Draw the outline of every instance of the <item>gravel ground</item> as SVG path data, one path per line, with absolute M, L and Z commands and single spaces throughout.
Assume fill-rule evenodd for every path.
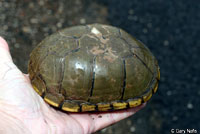
M 200 0 L 194 0 L 190 1 L 186 0 L 150 0 L 146 1 L 142 0 L 128 0 L 124 1 L 120 0 L 60 0 L 59 2 L 44 0 L 12 0 L 12 2 L 5 0 L 0 0 L 0 36 L 3 36 L 9 43 L 10 49 L 14 62 L 23 72 L 27 73 L 27 64 L 31 50 L 46 36 L 62 28 L 74 25 L 98 22 L 117 26 L 122 28 L 146 44 L 158 59 L 161 70 L 161 79 L 158 92 L 152 98 L 145 108 L 133 116 L 114 125 L 97 132 L 96 134 L 129 134 L 133 133 L 140 134 L 169 134 L 171 129 L 195 129 L 200 133 L 200 84 L 200 62 L 199 58 L 200 54 Z

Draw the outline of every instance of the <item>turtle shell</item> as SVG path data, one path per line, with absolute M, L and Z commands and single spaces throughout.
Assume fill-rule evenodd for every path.
M 29 75 L 33 88 L 39 95 L 43 97 L 46 102 L 55 107 L 57 107 L 65 111 L 74 112 L 99 111 L 109 111 L 135 107 L 147 101 L 151 98 L 152 94 L 156 92 L 160 76 L 159 67 L 156 59 L 147 47 L 126 32 L 119 28 L 107 25 L 97 24 L 90 24 L 92 25 L 70 27 L 53 34 L 50 36 L 45 38 L 31 53 L 28 69 Z

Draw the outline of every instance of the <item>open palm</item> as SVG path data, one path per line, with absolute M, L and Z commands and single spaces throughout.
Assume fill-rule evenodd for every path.
M 48 105 L 43 100 L 33 89 L 30 83 L 28 75 L 22 73 L 14 64 L 10 55 L 8 46 L 5 40 L 0 37 L 0 127 L 0 133 L 3 134 L 15 133 L 24 134 L 60 134 L 83 134 L 92 133 L 116 122 L 132 115 L 144 106 L 144 104 L 136 108 L 114 112 L 94 113 L 66 113 L 56 110 Z

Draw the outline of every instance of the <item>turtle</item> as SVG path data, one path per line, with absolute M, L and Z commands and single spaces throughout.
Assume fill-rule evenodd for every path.
M 96 24 L 91 24 L 74 26 L 61 30 L 47 37 L 36 46 L 31 53 L 28 65 L 28 71 L 31 83 L 34 89 L 47 103 L 56 108 L 60 109 L 64 112 L 101 112 L 112 111 L 136 107 L 148 101 L 157 90 L 160 77 L 160 70 L 157 59 L 143 43 L 120 28 L 111 25 L 94 23 Z

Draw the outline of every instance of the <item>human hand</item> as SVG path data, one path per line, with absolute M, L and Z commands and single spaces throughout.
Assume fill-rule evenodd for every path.
M 97 131 L 103 128 L 119 121 L 132 115 L 146 105 L 144 104 L 138 107 L 125 110 L 117 111 L 113 112 L 93 113 L 67 113 L 56 110 L 45 103 L 41 97 L 35 92 L 30 83 L 29 78 L 27 74 L 23 74 L 14 64 L 12 60 L 11 56 L 9 52 L 9 48 L 5 40 L 0 37 L 0 127 L 0 133 L 3 134 L 31 134 L 29 133 L 36 134 L 83 134 L 92 133 Z

